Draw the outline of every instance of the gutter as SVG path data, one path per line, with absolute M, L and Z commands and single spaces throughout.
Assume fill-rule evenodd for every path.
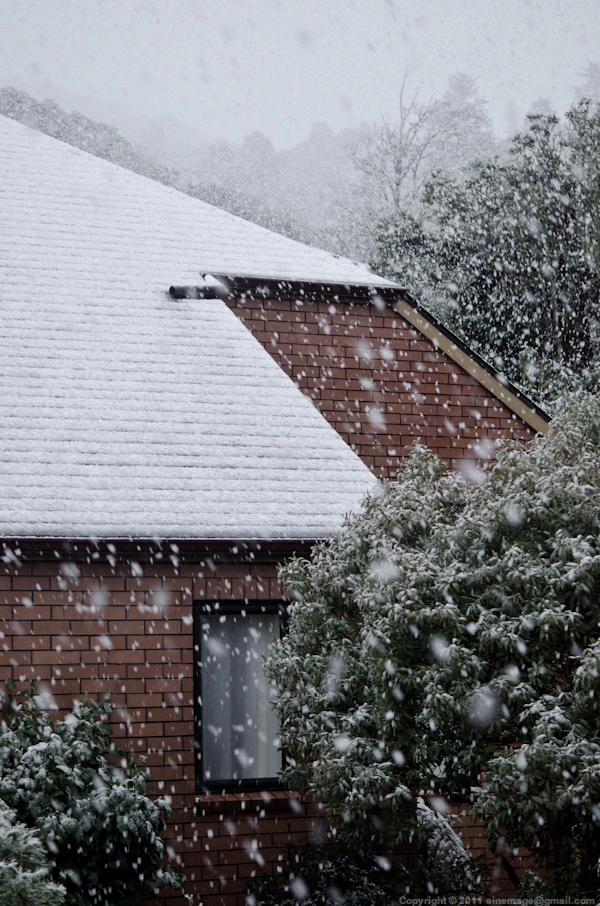
M 71 561 L 90 563 L 106 561 L 127 562 L 134 560 L 141 562 L 171 562 L 174 558 L 181 563 L 192 563 L 203 561 L 207 556 L 216 561 L 233 562 L 280 562 L 294 555 L 308 557 L 317 540 L 298 539 L 264 540 L 204 539 L 110 538 L 93 538 L 5 537 L 0 539 L 0 558 L 7 562 L 42 560 L 57 562 L 67 558 Z

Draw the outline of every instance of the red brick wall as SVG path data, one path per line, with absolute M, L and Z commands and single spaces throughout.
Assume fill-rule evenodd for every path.
M 456 468 L 464 461 L 476 463 L 489 458 L 493 448 L 489 442 L 505 435 L 521 439 L 532 439 L 534 432 L 468 374 L 394 311 L 363 302 L 303 302 L 297 299 L 256 299 L 248 296 L 227 301 L 236 314 L 343 437 L 378 476 L 394 477 L 408 445 L 418 438 Z
M 461 838 L 467 854 L 475 861 L 476 869 L 481 872 L 485 866 L 486 870 L 485 881 L 486 890 L 489 894 L 503 896 L 513 895 L 517 892 L 502 863 L 503 856 L 507 860 L 518 878 L 522 877 L 526 870 L 534 869 L 534 860 L 532 856 L 524 851 L 519 851 L 516 855 L 505 845 L 501 854 L 494 854 L 489 850 L 481 822 L 471 817 L 469 806 L 456 804 L 451 804 L 450 813 L 455 820 L 454 828 Z
M 145 754 L 152 776 L 152 790 L 170 798 L 172 811 L 164 837 L 170 853 L 183 865 L 188 879 L 184 891 L 201 897 L 204 906 L 240 906 L 245 903 L 246 880 L 255 873 L 274 874 L 285 867 L 289 844 L 328 833 L 320 808 L 286 792 L 196 796 L 194 789 L 193 664 L 192 600 L 282 598 L 275 563 L 225 563 L 213 558 L 208 562 L 172 564 L 86 562 L 77 564 L 39 561 L 0 565 L 0 684 L 13 677 L 22 686 L 35 679 L 40 692 L 48 693 L 59 710 L 71 709 L 74 698 L 100 698 L 108 692 L 115 707 L 112 717 L 115 742 L 135 755 Z M 180 895 L 167 896 L 168 906 L 189 906 Z
M 286 791 L 202 796 L 195 793 L 194 774 L 193 631 L 192 600 L 277 600 L 282 597 L 275 563 L 224 562 L 216 557 L 197 562 L 165 563 L 94 562 L 62 563 L 38 559 L 0 565 L 0 685 L 12 677 L 21 687 L 35 679 L 40 692 L 50 695 L 58 712 L 70 709 L 74 698 L 101 698 L 108 692 L 115 707 L 112 717 L 115 742 L 136 756 L 144 754 L 152 775 L 151 791 L 169 798 L 172 811 L 164 836 L 170 857 L 183 866 L 187 879 L 183 892 L 195 895 L 206 906 L 244 906 L 248 879 L 257 875 L 287 872 L 288 845 L 327 840 L 331 832 L 318 805 Z M 464 815 L 458 829 L 474 856 L 486 849 L 480 827 Z M 165 893 L 167 906 L 189 906 L 181 895 Z M 511 889 L 504 872 L 500 870 L 496 890 Z M 520 874 L 522 860 L 511 860 Z

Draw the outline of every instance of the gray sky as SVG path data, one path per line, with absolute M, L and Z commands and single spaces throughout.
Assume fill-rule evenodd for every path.
M 544 95 L 560 113 L 569 105 L 586 63 L 600 61 L 600 5 L 598 0 L 273 0 L 0 0 L 0 86 L 11 85 L 117 124 L 127 134 L 136 134 L 141 123 L 156 123 L 168 130 L 174 119 L 209 139 L 224 138 L 238 140 L 256 128 L 270 137 L 278 148 L 306 139 L 313 122 L 324 121 L 337 130 L 394 113 L 404 73 L 408 70 L 408 94 L 420 87 L 422 100 L 444 92 L 448 76 L 459 70 L 475 77 L 499 134 L 505 134 L 517 125 L 531 103 Z

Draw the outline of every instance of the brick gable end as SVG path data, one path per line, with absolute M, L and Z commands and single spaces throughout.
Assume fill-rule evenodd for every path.
M 453 467 L 479 464 L 493 455 L 493 441 L 503 437 L 530 441 L 535 431 L 390 307 L 380 308 L 375 303 L 357 302 L 303 301 L 291 298 L 257 298 L 237 296 L 227 298 L 228 305 L 285 371 L 378 477 L 394 478 L 409 445 L 419 439 Z

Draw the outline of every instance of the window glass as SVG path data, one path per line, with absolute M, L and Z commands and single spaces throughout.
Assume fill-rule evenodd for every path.
M 201 755 L 203 780 L 207 782 L 245 780 L 276 777 L 281 768 L 281 755 L 277 748 L 278 722 L 272 704 L 272 690 L 263 670 L 264 659 L 270 652 L 274 640 L 280 637 L 280 618 L 278 613 L 223 613 L 216 610 L 201 613 L 200 654 L 202 715 L 201 720 Z

